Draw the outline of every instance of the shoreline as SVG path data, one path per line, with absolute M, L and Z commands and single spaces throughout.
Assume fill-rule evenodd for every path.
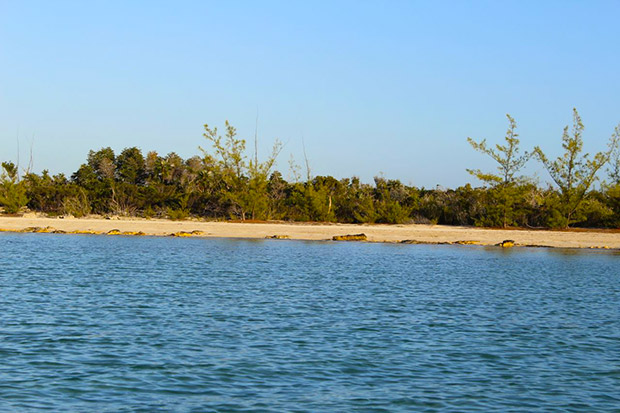
M 32 232 L 115 235 L 134 235 L 262 239 L 267 238 L 324 241 L 331 240 L 336 236 L 359 234 L 366 234 L 366 242 L 426 244 L 451 244 L 491 246 L 510 240 L 518 247 L 573 248 L 589 248 L 616 250 L 620 250 L 620 231 L 590 230 L 565 231 L 517 229 L 504 229 L 414 224 L 354 224 L 320 223 L 255 222 L 201 221 L 196 220 L 174 221 L 163 219 L 122 218 L 116 217 L 107 219 L 103 217 L 73 218 L 51 218 L 39 216 L 35 214 L 28 214 L 22 217 L 0 216 L 0 232 Z

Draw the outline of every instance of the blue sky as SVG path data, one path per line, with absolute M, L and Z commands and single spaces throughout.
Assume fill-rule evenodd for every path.
M 585 149 L 591 153 L 603 149 L 620 117 L 620 43 L 620 1 L 524 1 L 324 1 L 302 2 L 280 1 L 164 2 L 150 1 L 0 1 L 0 158 L 16 160 L 19 137 L 21 163 L 25 165 L 32 142 L 35 171 L 74 172 L 85 159 L 88 150 L 110 145 L 116 152 L 133 145 L 164 154 L 174 150 L 185 158 L 199 153 L 197 147 L 204 144 L 202 124 L 222 126 L 227 119 L 238 128 L 240 136 L 252 141 L 257 113 L 259 120 L 259 154 L 267 154 L 275 138 L 287 143 L 277 164 L 286 178 L 290 154 L 303 163 L 302 138 L 314 174 L 330 174 L 339 178 L 356 175 L 368 182 L 379 173 L 419 186 L 456 186 L 475 181 L 464 168 L 493 169 L 493 163 L 467 146 L 466 137 L 499 142 L 506 132 L 506 112 L 516 118 L 524 149 L 539 145 L 552 156 L 560 155 L 562 127 L 571 122 L 571 109 L 577 106 L 585 124 Z M 549 178 L 533 160 L 527 169 L 544 183 Z

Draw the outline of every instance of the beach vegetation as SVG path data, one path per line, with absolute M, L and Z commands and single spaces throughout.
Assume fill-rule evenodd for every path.
M 168 218 L 172 220 L 178 221 L 187 219 L 189 216 L 189 210 L 181 208 L 176 209 L 168 208 L 167 213 Z
M 483 219 L 477 222 L 485 226 L 501 226 L 505 228 L 516 224 L 516 218 L 519 213 L 517 205 L 519 200 L 523 198 L 523 185 L 527 180 L 523 177 L 518 175 L 532 155 L 527 152 L 520 153 L 520 142 L 518 138 L 517 125 L 513 117 L 507 114 L 509 124 L 503 144 L 487 145 L 486 140 L 478 142 L 468 136 L 467 140 L 474 149 L 492 158 L 497 164 L 498 171 L 495 173 L 469 169 L 466 170 L 481 181 L 490 186 L 490 190 L 486 194 L 487 200 L 486 204 L 487 210 Z
M 544 153 L 540 147 L 535 147 L 534 152 L 536 156 L 542 163 L 560 192 L 560 198 L 557 207 L 557 213 L 550 222 L 550 226 L 568 228 L 572 223 L 582 221 L 586 218 L 585 211 L 581 208 L 590 188 L 597 179 L 597 173 L 610 159 L 612 154 L 617 148 L 620 138 L 617 127 L 611 138 L 607 151 L 597 152 L 591 159 L 587 153 L 583 153 L 583 136 L 584 126 L 577 110 L 573 108 L 573 124 L 570 132 L 568 125 L 564 128 L 562 139 L 562 147 L 565 153 L 553 160 Z
M 227 121 L 222 134 L 215 128 L 204 125 L 204 137 L 209 145 L 200 149 L 199 155 L 184 158 L 174 152 L 162 156 L 155 151 L 145 152 L 135 147 L 124 148 L 118 155 L 109 147 L 89 151 L 84 163 L 70 176 L 27 172 L 19 179 L 16 166 L 9 162 L 4 164 L 0 187 L 0 200 L 6 212 L 19 211 L 24 207 L 51 215 L 70 215 L 81 217 L 93 213 L 108 216 L 136 216 L 179 220 L 192 218 L 222 220 L 267 220 L 401 224 L 409 223 L 493 227 L 519 227 L 534 228 L 574 226 L 620 228 L 620 185 L 617 181 L 618 128 L 614 134 L 607 149 L 591 158 L 582 153 L 581 120 L 575 110 L 572 134 L 565 130 L 563 141 L 565 155 L 550 161 L 539 147 L 534 152 L 556 179 L 553 186 L 541 186 L 523 174 L 523 167 L 532 154 L 521 150 L 514 119 L 508 116 L 509 126 L 503 142 L 494 145 L 468 139 L 473 148 L 494 160 L 498 169 L 488 172 L 468 170 L 484 184 L 477 187 L 469 184 L 454 188 L 421 188 L 379 175 L 368 184 L 355 177 L 338 179 L 327 175 L 312 175 L 308 158 L 304 155 L 305 172 L 291 160 L 292 177 L 288 181 L 276 167 L 276 161 L 283 147 L 277 140 L 265 158 L 259 158 L 256 135 L 254 153 L 246 154 L 246 141 L 238 137 L 236 129 Z M 608 181 L 594 186 L 596 175 L 608 160 Z
M 18 168 L 13 162 L 2 162 L 2 172 L 0 175 L 0 203 L 4 208 L 4 212 L 10 214 L 18 213 L 28 203 L 28 199 L 24 182 L 19 179 L 18 172 Z
M 71 215 L 77 218 L 84 217 L 91 213 L 91 208 L 89 200 L 85 190 L 79 188 L 76 194 L 72 196 L 68 196 L 63 200 L 62 209 L 64 215 Z
M 283 146 L 277 139 L 270 154 L 264 161 L 259 161 L 256 147 L 254 157 L 248 161 L 246 153 L 246 140 L 237 137 L 237 130 L 226 120 L 224 136 L 220 135 L 217 128 L 205 124 L 203 136 L 210 144 L 211 150 L 200 147 L 205 163 L 211 165 L 212 176 L 219 181 L 221 201 L 228 206 L 229 217 L 243 220 L 250 219 L 269 219 L 269 178 L 277 158 Z
M 610 155 L 609 166 L 607 170 L 609 175 L 611 185 L 620 185 L 620 144 L 618 144 L 618 140 L 620 140 L 620 125 L 616 126 L 616 127 L 612 136 L 612 143 L 615 138 L 616 144 L 612 146 Z

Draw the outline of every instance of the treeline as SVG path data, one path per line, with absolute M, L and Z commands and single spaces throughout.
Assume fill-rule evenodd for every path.
M 144 154 L 136 146 L 115 154 L 111 147 L 89 152 L 86 162 L 72 175 L 26 172 L 20 177 L 16 165 L 4 161 L 0 185 L 0 203 L 8 214 L 18 213 L 26 209 L 54 215 L 70 215 L 81 217 L 92 214 L 184 219 L 190 217 L 214 219 L 309 221 L 353 223 L 415 223 L 496 227 L 541 227 L 564 228 L 570 226 L 619 228 L 620 224 L 620 128 L 615 129 L 607 149 L 590 157 L 582 152 L 583 123 L 575 110 L 573 129 L 565 128 L 562 140 L 563 155 L 552 161 L 539 148 L 521 154 L 514 121 L 509 115 L 509 128 L 503 142 L 492 146 L 468 138 L 473 148 L 491 157 L 499 165 L 496 172 L 468 171 L 485 183 L 483 187 L 473 187 L 469 184 L 455 189 L 425 189 L 405 185 L 398 180 L 376 177 L 373 184 L 363 183 L 357 178 L 336 179 L 330 176 L 311 176 L 308 169 L 306 179 L 300 179 L 300 167 L 291 164 L 292 180 L 286 181 L 280 172 L 272 170 L 283 145 L 277 142 L 267 160 L 259 161 L 258 155 L 247 157 L 245 140 L 238 138 L 235 128 L 227 122 L 223 137 L 217 130 L 206 125 L 204 136 L 211 146 L 186 160 L 174 153 L 162 156 L 153 151 Z M 542 187 L 529 178 L 518 174 L 529 160 L 538 160 L 548 171 L 555 185 Z M 594 189 L 598 174 L 606 166 L 607 177 Z

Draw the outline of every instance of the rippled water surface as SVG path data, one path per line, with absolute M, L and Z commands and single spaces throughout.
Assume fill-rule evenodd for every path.
M 24 411 L 45 408 L 55 411 L 469 411 L 534 411 L 539 410 L 612 411 L 620 409 L 620 256 L 609 253 L 467 247 L 306 242 L 82 236 L 42 234 L 0 234 L 0 410 Z

